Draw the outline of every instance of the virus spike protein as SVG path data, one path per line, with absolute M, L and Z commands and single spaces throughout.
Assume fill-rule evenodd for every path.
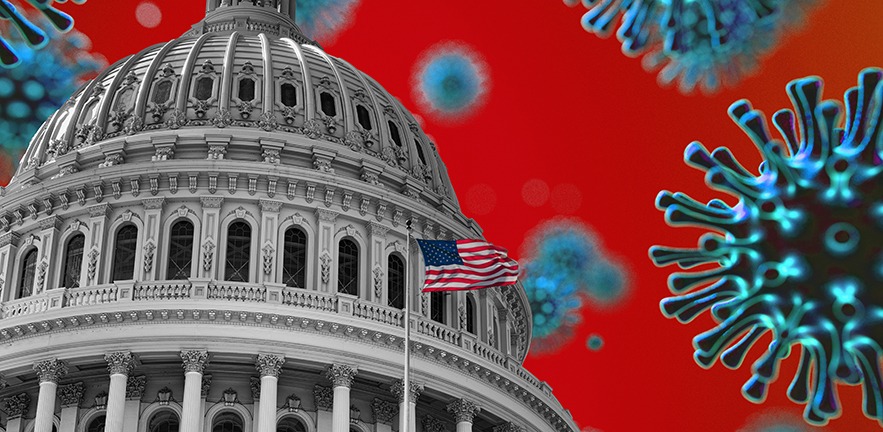
M 46 45 L 49 39 L 47 32 L 31 22 L 12 4 L 7 0 L 0 0 L 0 21 L 9 21 L 9 25 L 15 28 L 25 42 L 33 49 L 39 49 Z M 73 28 L 73 20 L 71 16 L 53 7 L 54 2 L 64 3 L 68 0 L 28 0 L 29 4 L 43 15 L 46 20 L 56 29 L 61 32 L 66 32 Z M 0 67 L 13 67 L 19 64 L 19 57 L 7 40 L 0 36 Z M 86 0 L 73 1 L 81 5 Z
M 863 384 L 865 414 L 883 423 L 883 387 L 881 367 L 883 348 L 883 138 L 879 132 L 883 124 L 883 71 L 872 67 L 860 73 L 858 85 L 845 93 L 846 116 L 841 129 L 841 107 L 834 101 L 821 101 L 822 79 L 811 77 L 793 81 L 786 87 L 795 109 L 778 111 L 772 119 L 785 142 L 771 138 L 762 114 L 744 100 L 733 103 L 728 113 L 758 148 L 764 160 L 756 176 L 742 167 L 725 147 L 710 153 L 697 142 L 685 149 L 685 162 L 706 172 L 706 183 L 712 188 L 739 198 L 732 207 L 717 199 L 704 205 L 681 193 L 660 192 L 656 204 L 670 226 L 699 226 L 717 232 L 703 235 L 696 250 L 653 246 L 649 256 L 658 267 L 675 263 L 684 268 L 716 262 L 717 269 L 672 274 L 667 284 L 675 296 L 660 301 L 662 313 L 686 323 L 709 308 L 718 326 L 694 338 L 695 359 L 702 367 L 710 367 L 718 358 L 727 368 L 739 368 L 751 346 L 765 333 L 772 332 L 773 342 L 752 368 L 752 376 L 743 388 L 743 396 L 756 403 L 762 402 L 783 358 L 797 347 L 802 358 L 787 395 L 796 402 L 806 404 L 804 418 L 812 424 L 824 424 L 840 413 L 836 384 Z

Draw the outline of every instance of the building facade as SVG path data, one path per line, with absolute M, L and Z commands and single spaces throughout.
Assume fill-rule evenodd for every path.
M 531 339 L 530 310 L 521 287 L 421 295 L 423 263 L 405 224 L 410 219 L 415 237 L 441 239 L 481 237 L 479 226 L 462 214 L 442 160 L 412 115 L 376 82 L 341 59 L 330 56 L 294 26 L 294 0 L 207 0 L 207 17 L 180 38 L 148 48 L 114 64 L 81 89 L 41 127 L 0 199 L 0 391 L 2 432 L 191 432 L 576 431 L 575 423 L 546 386 L 522 367 Z M 403 389 L 404 295 L 412 295 L 412 386 Z M 408 402 L 415 410 L 411 425 L 402 425 L 399 414 Z

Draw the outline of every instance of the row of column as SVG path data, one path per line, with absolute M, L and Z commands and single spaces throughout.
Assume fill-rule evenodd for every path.
M 182 350 L 180 354 L 185 376 L 180 432 L 201 432 L 204 409 L 202 397 L 203 375 L 209 354 L 204 350 Z M 105 355 L 110 377 L 110 383 L 107 397 L 105 432 L 121 432 L 125 429 L 126 395 L 127 384 L 135 362 L 133 355 L 129 352 L 112 352 Z M 350 393 L 358 368 L 350 365 L 333 364 L 327 369 L 326 376 L 333 384 L 331 398 L 316 395 L 318 408 L 331 408 L 331 432 L 349 432 L 351 401 Z M 260 375 L 260 400 L 269 403 L 259 403 L 256 414 L 256 432 L 276 432 L 276 403 L 278 392 L 278 379 L 285 361 L 284 356 L 271 354 L 258 354 L 255 366 Z M 62 360 L 50 359 L 35 363 L 33 367 L 39 379 L 39 387 L 34 432 L 52 432 L 58 386 L 58 382 L 68 373 L 68 365 Z M 390 432 L 389 424 L 396 415 L 409 408 L 415 414 L 417 400 L 424 389 L 422 385 L 412 382 L 409 391 L 405 392 L 402 380 L 396 380 L 391 387 L 391 391 L 398 399 L 398 410 L 383 406 L 389 403 L 377 398 L 373 406 L 378 423 L 383 423 Z M 458 399 L 447 405 L 447 409 L 456 419 L 458 432 L 471 432 L 474 416 L 480 411 L 476 404 L 465 399 Z M 416 415 L 410 416 L 410 424 L 406 426 L 400 414 L 400 431 L 416 431 Z M 74 428 L 72 423 L 68 428 L 64 424 L 59 432 Z M 320 416 L 319 423 L 328 425 L 327 419 Z M 28 401 L 24 401 L 25 409 Z

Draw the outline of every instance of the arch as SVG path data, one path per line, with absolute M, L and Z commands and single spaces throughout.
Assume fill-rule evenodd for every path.
M 167 250 L 168 256 L 166 262 L 166 279 L 175 280 L 179 280 L 188 279 L 193 276 L 193 272 L 196 266 L 193 263 L 196 256 L 194 250 L 197 242 L 195 238 L 196 234 L 195 227 L 191 220 L 184 218 L 180 218 L 171 225 L 168 234 Z
M 294 412 L 284 409 L 277 411 L 277 417 L 276 415 L 277 432 L 279 432 L 279 426 L 287 419 L 291 419 L 299 421 L 304 427 L 304 432 L 316 432 L 315 419 L 310 416 L 308 412 L 301 410 Z M 285 432 L 292 432 L 288 430 L 282 430 Z
M 144 432 L 179 432 L 180 426 L 181 416 L 176 414 L 174 411 L 166 409 L 157 412 L 150 416 L 147 421 L 147 427 Z
M 337 242 L 337 292 L 352 295 L 359 297 L 360 293 L 360 271 L 361 261 L 360 256 L 362 248 L 359 245 L 352 237 L 344 237 Z
M 110 282 L 135 279 L 136 268 L 136 264 L 138 256 L 140 231 L 136 224 L 123 224 L 115 231 L 113 239 L 113 255 L 110 267 Z
M 34 432 L 35 428 L 36 422 L 35 420 L 31 420 L 22 430 L 22 432 Z M 60 419 L 57 415 L 53 415 L 52 422 L 53 420 L 53 432 L 58 432 L 60 425 Z M 5 431 L 1 426 L 0 428 L 0 432 Z
M 85 411 L 80 418 L 80 420 L 77 424 L 77 432 L 91 432 L 89 429 L 93 422 L 105 417 L 106 417 L 106 409 L 91 408 L 91 409 Z
M 120 229 L 127 225 L 134 225 L 137 229 L 137 240 L 136 245 L 143 245 L 144 226 L 140 216 L 128 210 L 115 218 L 114 222 L 109 225 L 103 240 L 104 245 L 99 245 L 105 250 L 97 259 L 102 260 L 106 258 L 108 263 L 103 270 L 104 277 L 104 281 L 111 283 L 113 282 L 113 264 L 117 254 L 116 241 L 117 235 Z M 135 261 L 133 277 L 136 280 L 141 278 L 142 274 L 142 247 L 135 247 Z M 95 284 L 99 283 L 96 279 Z M 87 249 L 86 254 L 90 252 Z
M 162 222 L 159 245 L 171 245 L 171 230 L 173 225 L 181 221 L 187 220 L 192 223 L 194 231 L 193 242 L 193 247 L 191 253 L 195 263 L 199 262 L 200 252 L 200 238 L 202 230 L 201 221 L 199 217 L 191 210 L 186 206 L 182 205 L 177 209 Z M 157 263 L 162 263 L 158 269 L 157 279 L 171 279 L 168 273 L 169 247 L 165 246 L 157 249 Z M 198 277 L 199 266 L 192 263 L 190 278 Z
M 397 309 L 404 309 L 404 300 L 407 275 L 407 268 L 404 257 L 397 253 L 393 253 L 388 256 L 387 263 L 387 305 Z
M 476 324 L 477 316 L 476 318 L 477 307 L 474 296 L 470 293 L 466 293 L 465 306 L 465 316 L 466 326 L 465 331 L 472 334 L 476 334 Z
M 170 411 L 177 415 L 179 422 L 183 414 L 182 406 L 177 402 L 170 401 L 167 405 L 163 405 L 158 402 L 154 402 L 145 407 L 140 414 L 138 431 L 152 432 L 148 429 L 150 419 L 156 414 L 165 411 Z
M 85 255 L 85 234 L 79 231 L 77 231 L 66 239 L 63 250 L 64 251 L 62 267 L 62 273 L 60 276 L 60 282 L 58 286 L 65 288 L 78 288 L 80 284 L 82 274 L 83 262 Z
M 220 281 L 225 280 L 226 260 L 230 246 L 228 235 L 230 226 L 237 221 L 245 222 L 249 225 L 251 232 L 251 240 L 249 248 L 248 278 L 245 282 L 251 282 L 257 279 L 261 260 L 258 256 L 260 250 L 259 243 L 260 223 L 256 220 L 251 212 L 240 206 L 227 214 L 219 225 L 221 233 L 219 239 L 216 257 L 217 262 L 215 278 Z
M 348 430 L 351 432 L 370 432 L 370 429 L 368 428 L 364 425 L 352 422 L 350 422 Z
M 18 283 L 15 298 L 22 299 L 36 294 L 34 284 L 35 284 L 37 269 L 37 262 L 39 254 L 38 248 L 34 247 L 29 247 L 18 262 L 18 275 L 17 279 Z
M 283 231 L 282 248 L 282 257 L 280 269 L 282 273 L 280 282 L 286 286 L 298 288 L 306 288 L 308 245 L 309 247 L 307 231 L 298 226 L 292 225 Z
M 223 415 L 225 413 L 234 413 L 239 415 L 243 422 L 242 432 L 252 432 L 253 419 L 251 414 L 241 403 L 237 403 L 232 406 L 226 406 L 223 402 L 219 402 L 208 409 L 204 418 L 204 432 L 213 432 L 213 422 L 219 415 Z
M 285 250 L 284 251 L 285 232 L 292 228 L 300 229 L 306 236 L 306 242 L 305 259 L 307 264 L 305 270 L 304 284 L 303 289 L 311 285 L 313 290 L 318 289 L 313 280 L 316 264 L 308 265 L 311 263 L 316 263 L 318 261 L 316 248 L 312 246 L 315 240 L 315 234 L 313 229 L 308 221 L 298 213 L 295 213 L 280 221 L 277 236 L 276 245 L 284 245 L 281 247 L 277 247 L 276 262 L 283 263 Z M 280 283 L 285 284 L 283 276 L 283 265 L 275 265 L 276 279 Z
M 251 224 L 244 220 L 238 219 L 233 221 L 227 226 L 225 243 L 226 245 L 224 257 L 224 271 L 223 280 L 227 281 L 242 282 L 249 282 L 250 278 L 253 274 L 250 270 L 251 255 L 253 251 L 252 242 L 254 234 Z

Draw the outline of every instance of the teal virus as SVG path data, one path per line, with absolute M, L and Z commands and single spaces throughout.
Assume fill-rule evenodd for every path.
M 315 39 L 326 42 L 333 39 L 342 29 L 352 22 L 352 16 L 359 3 L 359 0 L 296 0 L 296 23 L 305 34 Z
M 787 393 L 793 401 L 807 405 L 803 417 L 812 424 L 824 424 L 840 412 L 837 384 L 863 385 L 865 415 L 883 421 L 883 388 L 880 365 L 883 360 L 883 185 L 883 142 L 881 116 L 883 89 L 881 69 L 866 69 L 859 74 L 858 85 L 845 93 L 845 119 L 837 101 L 822 101 L 822 80 L 816 77 L 794 80 L 786 88 L 796 110 L 780 110 L 772 118 L 783 140 L 771 139 L 761 113 L 744 100 L 733 103 L 728 112 L 758 148 L 764 159 L 756 176 L 739 164 L 729 150 L 721 147 L 710 154 L 699 142 L 686 147 L 685 162 L 706 172 L 708 186 L 739 198 L 732 206 L 717 198 L 704 205 L 682 193 L 660 192 L 655 203 L 671 226 L 698 226 L 716 231 L 700 237 L 698 249 L 650 248 L 651 259 L 660 266 L 676 263 L 682 268 L 701 266 L 700 271 L 673 273 L 667 283 L 675 295 L 660 302 L 663 314 L 685 323 L 709 309 L 718 326 L 694 338 L 696 362 L 708 368 L 718 359 L 728 368 L 739 368 L 751 346 L 763 335 L 771 332 L 773 340 L 766 353 L 753 364 L 751 377 L 742 389 L 747 400 L 762 402 L 782 360 L 796 347 L 800 352 L 800 364 Z
M 445 42 L 427 50 L 419 61 L 412 82 L 413 91 L 423 110 L 440 120 L 452 120 L 461 119 L 470 115 L 483 103 L 490 84 L 485 63 L 472 49 L 461 43 Z
M 609 258 L 594 236 L 585 225 L 577 221 L 565 219 L 555 219 L 542 224 L 527 236 L 526 247 L 522 255 L 526 257 L 525 269 L 521 279 L 530 304 L 533 320 L 533 336 L 532 351 L 537 354 L 549 353 L 558 349 L 572 339 L 575 329 L 581 322 L 581 308 L 585 303 L 610 305 L 623 297 L 626 281 L 620 266 Z
M 602 337 L 596 334 L 591 334 L 586 342 L 587 348 L 592 351 L 598 351 L 604 346 L 604 341 Z
M 665 85 L 678 81 L 681 92 L 688 93 L 700 86 L 705 92 L 714 92 L 722 86 L 736 81 L 756 67 L 757 59 L 772 48 L 778 35 L 785 29 L 800 21 L 804 13 L 815 0 L 581 0 L 583 6 L 588 9 L 580 21 L 586 30 L 601 36 L 608 36 L 619 22 L 616 33 L 625 54 L 634 57 L 644 54 L 643 65 L 650 70 L 659 70 L 659 83 Z M 579 4 L 580 0 L 564 0 L 570 7 Z
M 0 65 L 7 68 L 19 65 L 21 60 L 20 53 L 26 50 L 43 48 L 48 42 L 54 33 L 70 31 L 73 27 L 73 20 L 71 16 L 53 7 L 54 3 L 64 3 L 68 0 L 26 0 L 31 9 L 39 12 L 42 16 L 40 21 L 48 24 L 42 26 L 28 19 L 28 10 L 21 10 L 7 0 L 0 0 L 0 44 Z M 73 0 L 74 3 L 82 4 L 86 0 Z M 14 43 L 16 40 L 25 42 L 21 44 Z M 52 31 L 49 26 L 53 27 L 57 32 Z

